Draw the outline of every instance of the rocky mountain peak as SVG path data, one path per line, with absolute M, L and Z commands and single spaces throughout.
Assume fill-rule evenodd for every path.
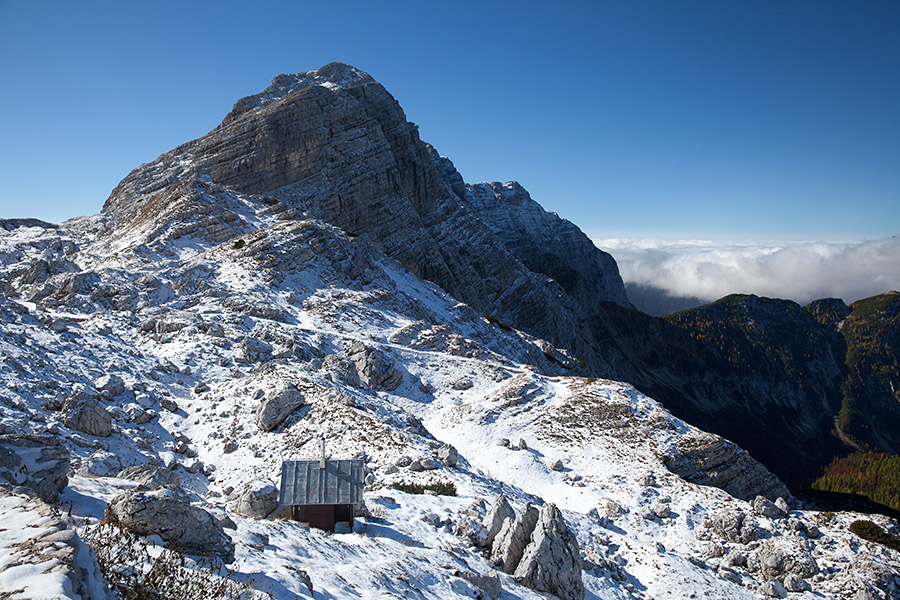
M 369 74 L 352 66 L 339 62 L 332 62 L 320 68 L 294 74 L 281 74 L 273 78 L 269 86 L 261 93 L 245 97 L 236 102 L 232 111 L 224 119 L 225 125 L 242 114 L 259 107 L 265 106 L 283 99 L 292 94 L 301 90 L 316 86 L 331 90 L 343 89 L 356 85 L 376 82 Z

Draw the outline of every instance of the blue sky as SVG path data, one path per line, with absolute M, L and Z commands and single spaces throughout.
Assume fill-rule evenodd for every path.
M 216 126 L 238 98 L 261 91 L 279 73 L 308 70 L 338 59 L 368 71 L 397 98 L 426 141 L 451 158 L 467 181 L 517 179 L 546 208 L 574 221 L 592 238 L 849 241 L 884 238 L 900 231 L 900 3 L 804 1 L 526 2 L 513 3 L 435 2 L 71 2 L 0 0 L 0 217 L 33 216 L 53 221 L 98 212 L 110 191 L 132 168 Z

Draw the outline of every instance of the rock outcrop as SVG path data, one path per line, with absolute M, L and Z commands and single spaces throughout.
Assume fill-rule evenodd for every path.
M 261 401 L 256 412 L 256 423 L 261 431 L 269 432 L 274 430 L 291 414 L 302 406 L 304 402 L 303 394 L 292 382 L 281 382 L 270 390 Z
M 30 489 L 45 502 L 53 502 L 68 483 L 68 473 L 70 466 L 70 454 L 59 438 L 50 435 L 30 434 L 8 434 L 0 436 L 0 480 L 4 480 L 12 486 L 24 486 Z
M 568 527 L 559 510 L 554 504 L 548 503 L 542 507 L 530 541 L 514 573 L 516 580 L 529 588 L 553 594 L 562 600 L 582 600 L 585 596 L 585 590 L 582 578 L 582 562 L 580 548 L 574 535 Z
M 129 491 L 112 499 L 107 508 L 107 518 L 118 523 L 123 527 L 139 535 L 157 534 L 168 544 L 189 554 L 221 557 L 226 563 L 234 559 L 234 546 L 217 520 L 205 510 L 191 505 L 187 496 L 178 488 L 161 488 L 155 491 Z
M 514 520 L 506 520 L 500 531 L 495 537 L 492 547 L 492 556 L 495 562 L 502 568 L 503 572 L 512 575 L 515 571 L 529 543 L 539 516 L 539 510 L 529 503 L 523 509 Z
M 227 500 L 227 505 L 230 510 L 239 515 L 259 519 L 265 518 L 277 508 L 278 502 L 278 491 L 274 483 L 267 479 L 257 479 L 247 483 L 231 495 Z
M 516 515 L 514 510 L 506 498 L 503 494 L 499 494 L 486 514 L 482 523 L 487 532 L 485 544 L 488 548 L 492 547 L 495 539 L 502 529 L 506 521 L 514 521 Z
M 64 416 L 64 424 L 72 429 L 98 437 L 106 437 L 110 435 L 112 428 L 112 417 L 99 402 L 90 398 L 67 400 L 63 407 Z
M 358 341 L 353 341 L 347 353 L 349 359 L 355 367 L 359 379 L 363 384 L 371 389 L 384 389 L 390 391 L 396 389 L 402 381 L 402 373 L 395 367 L 390 359 L 383 353 Z

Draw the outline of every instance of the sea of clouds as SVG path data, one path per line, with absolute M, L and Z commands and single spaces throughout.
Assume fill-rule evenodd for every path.
M 706 301 L 711 301 L 732 293 L 748 293 L 768 297 L 789 299 L 804 304 L 816 299 L 828 297 L 842 298 L 847 303 L 891 290 L 900 290 L 900 238 L 895 236 L 878 240 L 848 243 L 791 242 L 787 243 L 757 242 L 727 243 L 695 240 L 673 241 L 621 239 L 594 239 L 595 245 L 615 256 L 624 282 L 659 288 L 676 297 L 696 297 Z

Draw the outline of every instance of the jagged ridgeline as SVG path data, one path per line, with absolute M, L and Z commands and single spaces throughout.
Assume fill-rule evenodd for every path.
M 562 363 L 572 372 L 627 381 L 664 402 L 678 415 L 737 441 L 790 483 L 808 483 L 843 447 L 831 433 L 837 412 L 847 434 L 870 443 L 863 417 L 872 403 L 855 378 L 845 383 L 842 335 L 821 325 L 796 303 L 737 297 L 662 320 L 632 310 L 614 259 L 594 246 L 575 225 L 543 210 L 516 182 L 467 185 L 451 163 L 422 141 L 394 98 L 366 73 L 337 62 L 312 72 L 277 76 L 263 93 L 241 99 L 215 130 L 134 170 L 117 186 L 103 207 L 108 229 L 118 234 L 144 223 L 166 223 L 177 217 L 217 242 L 241 235 L 239 221 L 226 202 L 211 202 L 207 199 L 236 193 L 253 196 L 286 214 L 306 215 L 331 224 L 377 247 L 414 275 L 433 282 L 482 315 L 545 340 L 570 353 Z M 236 240 L 237 245 L 252 242 L 253 235 Z M 874 445 L 893 452 L 894 446 Z

